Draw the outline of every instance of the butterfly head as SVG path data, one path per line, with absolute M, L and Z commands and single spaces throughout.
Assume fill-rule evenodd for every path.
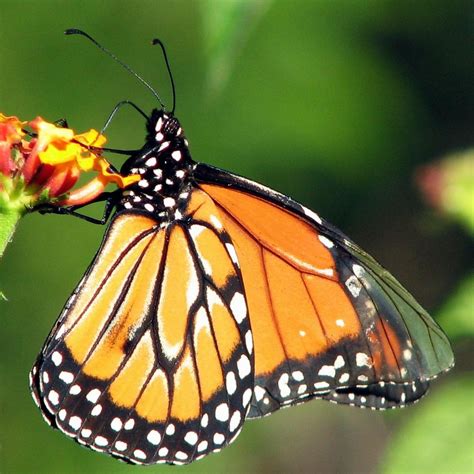
M 147 142 L 154 142 L 160 144 L 164 143 L 168 141 L 172 143 L 176 141 L 177 138 L 181 138 L 187 146 L 187 141 L 185 140 L 179 120 L 170 112 L 160 109 L 154 109 L 149 117 L 147 125 Z

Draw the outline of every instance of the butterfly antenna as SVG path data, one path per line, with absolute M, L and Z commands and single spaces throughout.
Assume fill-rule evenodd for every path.
M 87 38 L 94 44 L 103 52 L 107 54 L 131 74 L 146 87 L 149 89 L 158 101 L 163 109 L 167 108 L 166 107 L 157 93 L 152 87 L 129 66 L 123 62 L 113 53 L 104 47 L 88 34 L 81 30 L 73 28 L 67 29 L 64 33 L 67 35 L 81 35 Z M 166 62 L 168 64 L 167 59 Z M 166 59 L 166 53 L 165 56 Z
M 161 40 L 156 38 L 152 40 L 152 45 L 154 45 L 158 44 L 161 48 L 166 65 L 170 80 L 171 83 L 173 100 L 172 115 L 175 112 L 176 100 L 175 86 L 173 77 L 167 55 L 165 46 Z

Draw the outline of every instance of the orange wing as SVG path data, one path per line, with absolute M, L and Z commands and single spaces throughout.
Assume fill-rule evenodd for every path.
M 250 407 L 253 384 L 253 349 L 247 309 L 234 249 L 211 200 L 202 191 L 194 191 L 182 219 L 161 227 L 151 218 L 131 213 L 118 214 L 111 224 L 101 248 L 86 275 L 66 305 L 32 372 L 32 389 L 47 420 L 80 443 L 136 463 L 186 463 L 222 448 L 236 437 Z
M 242 272 L 255 346 L 255 385 L 250 418 L 265 415 L 285 405 L 298 403 L 316 397 L 342 403 L 382 409 L 405 405 L 420 398 L 427 390 L 428 380 L 452 365 L 453 359 L 449 343 L 441 330 L 398 282 L 370 257 L 317 215 L 286 197 L 257 184 L 205 165 L 198 165 L 206 168 L 196 172 L 201 187 L 216 203 L 225 228 L 235 245 Z

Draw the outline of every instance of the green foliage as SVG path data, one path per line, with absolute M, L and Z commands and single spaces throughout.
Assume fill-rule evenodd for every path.
M 474 150 L 470 150 L 463 153 L 452 155 L 447 158 L 444 172 L 445 178 L 445 190 L 443 200 L 445 211 L 448 214 L 459 220 L 461 224 L 465 225 L 470 234 L 474 236 Z
M 474 273 L 464 279 L 456 290 L 445 303 L 440 311 L 438 320 L 443 327 L 452 338 L 474 338 Z
M 386 474 L 415 473 L 419 474 L 472 473 L 474 469 L 474 406 L 473 402 L 474 382 L 472 376 L 464 376 L 446 385 L 435 394 L 426 399 L 417 411 L 416 416 L 406 419 L 404 425 L 394 437 L 389 447 L 382 472 Z

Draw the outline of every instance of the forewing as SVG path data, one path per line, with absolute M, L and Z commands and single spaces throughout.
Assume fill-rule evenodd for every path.
M 442 331 L 406 290 L 373 259 L 351 242 L 339 231 L 312 212 L 289 198 L 248 180 L 205 165 L 198 165 L 194 174 L 201 188 L 209 194 L 217 205 L 226 229 L 234 242 L 242 272 L 255 344 L 255 387 L 250 418 L 265 415 L 285 405 L 299 403 L 315 396 L 337 402 L 375 408 L 391 408 L 415 401 L 426 392 L 429 380 L 453 365 L 453 356 L 448 340 Z
M 253 357 L 247 308 L 233 249 L 210 199 L 198 191 L 191 197 L 185 218 L 160 227 L 155 220 L 143 215 L 129 213 L 119 214 L 111 224 L 101 248 L 83 280 L 67 303 L 32 371 L 32 391 L 46 419 L 80 443 L 134 463 L 187 463 L 225 446 L 237 436 L 250 405 L 253 383 Z

